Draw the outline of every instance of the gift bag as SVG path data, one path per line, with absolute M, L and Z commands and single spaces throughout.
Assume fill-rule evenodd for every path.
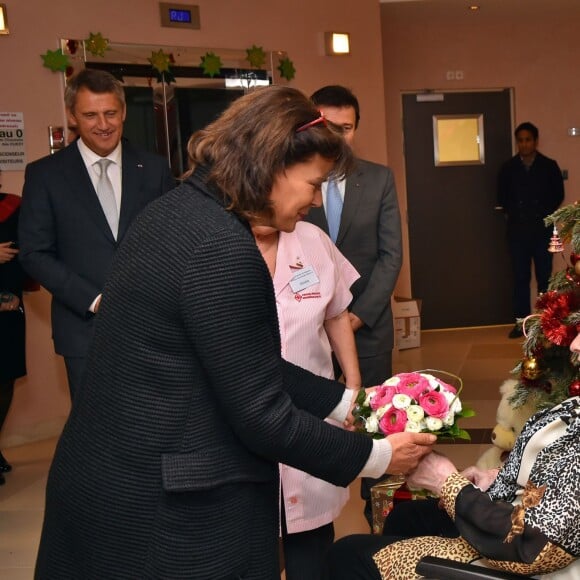
M 373 521 L 372 526 L 372 533 L 378 535 L 382 534 L 385 519 L 396 504 L 402 501 L 407 501 L 421 499 L 432 496 L 424 490 L 410 490 L 405 484 L 405 480 L 404 476 L 394 476 L 394 475 L 381 482 L 371 488 L 372 516 Z

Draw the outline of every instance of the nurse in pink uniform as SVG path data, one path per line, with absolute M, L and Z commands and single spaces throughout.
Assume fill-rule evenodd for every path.
M 334 353 L 342 369 L 347 387 L 361 388 L 361 380 L 353 332 L 348 316 L 347 307 L 352 299 L 349 288 L 360 276 L 324 232 L 312 224 L 299 222 L 292 233 L 280 232 L 271 228 L 254 225 L 252 229 L 258 246 L 269 268 L 273 278 L 279 320 L 283 358 L 324 377 L 334 378 L 332 359 Z M 338 516 L 349 496 L 348 489 L 340 488 L 285 465 L 280 465 L 282 492 L 282 531 L 287 580 L 319 580 L 324 556 L 334 540 L 333 520 Z

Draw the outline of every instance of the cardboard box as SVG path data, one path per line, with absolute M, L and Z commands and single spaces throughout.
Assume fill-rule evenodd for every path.
M 398 297 L 394 297 L 392 304 L 394 323 L 395 344 L 396 348 L 400 350 L 419 347 L 421 343 L 421 326 L 420 317 L 421 301 L 416 299 Z

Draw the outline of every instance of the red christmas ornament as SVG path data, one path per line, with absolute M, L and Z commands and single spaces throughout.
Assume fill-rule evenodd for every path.
M 578 309 L 578 299 L 574 291 L 562 293 L 555 291 L 548 291 L 540 296 L 537 301 L 537 308 L 543 311 L 540 317 L 542 330 L 546 338 L 556 345 L 563 346 L 569 346 L 576 336 L 577 332 L 575 326 L 566 324 L 564 320 L 569 316 L 571 312 Z
M 579 396 L 580 394 L 580 379 L 575 379 L 577 380 L 573 381 L 569 387 L 569 395 L 572 396 Z
M 580 254 L 575 253 L 571 253 L 570 257 L 570 261 L 573 266 L 575 265 L 578 260 L 580 260 Z

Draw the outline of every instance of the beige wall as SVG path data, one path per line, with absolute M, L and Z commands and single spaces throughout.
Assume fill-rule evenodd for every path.
M 476 13 L 468 12 L 465 3 L 452 0 L 436 0 L 381 5 L 388 154 L 389 163 L 395 172 L 403 216 L 406 210 L 405 173 L 401 125 L 402 110 L 401 95 L 402 91 L 439 90 L 462 90 L 513 87 L 515 98 L 515 124 L 530 120 L 540 128 L 540 150 L 557 160 L 561 168 L 569 170 L 570 178 L 565 184 L 567 203 L 580 198 L 580 138 L 567 136 L 567 128 L 580 125 L 580 75 L 578 71 L 579 47 L 580 3 L 574 0 L 480 0 L 481 10 Z M 399 294 L 410 296 L 410 278 L 407 237 L 405 231 L 405 261 L 397 289 Z M 447 70 L 463 70 L 463 81 L 446 81 Z
M 325 84 L 342 84 L 352 87 L 359 96 L 364 115 L 373 121 L 360 128 L 359 142 L 361 155 L 379 162 L 386 162 L 386 154 L 382 60 L 380 37 L 380 12 L 377 0 L 358 0 L 355 19 L 351 0 L 252 0 L 244 2 L 232 0 L 195 0 L 201 11 L 201 31 L 186 31 L 160 27 L 158 2 L 153 0 L 52 0 L 6 0 L 11 34 L 7 37 L 0 36 L 0 68 L 3 72 L 3 84 L 0 96 L 0 111 L 24 112 L 27 160 L 31 161 L 48 153 L 47 125 L 63 125 L 62 76 L 43 67 L 40 55 L 59 46 L 58 38 L 87 38 L 90 32 L 100 32 L 113 42 L 201 47 L 245 49 L 255 44 L 267 50 L 286 50 L 298 73 L 291 85 L 308 93 Z M 68 399 L 63 362 L 54 355 L 50 335 L 48 294 L 43 291 L 26 298 L 28 314 L 28 376 L 18 381 L 14 403 L 3 432 L 2 443 L 8 445 L 57 432 L 68 412 Z M 350 57 L 325 57 L 322 52 L 323 31 L 350 31 L 353 50 Z M 23 181 L 23 172 L 4 171 L 3 190 L 20 193 Z

